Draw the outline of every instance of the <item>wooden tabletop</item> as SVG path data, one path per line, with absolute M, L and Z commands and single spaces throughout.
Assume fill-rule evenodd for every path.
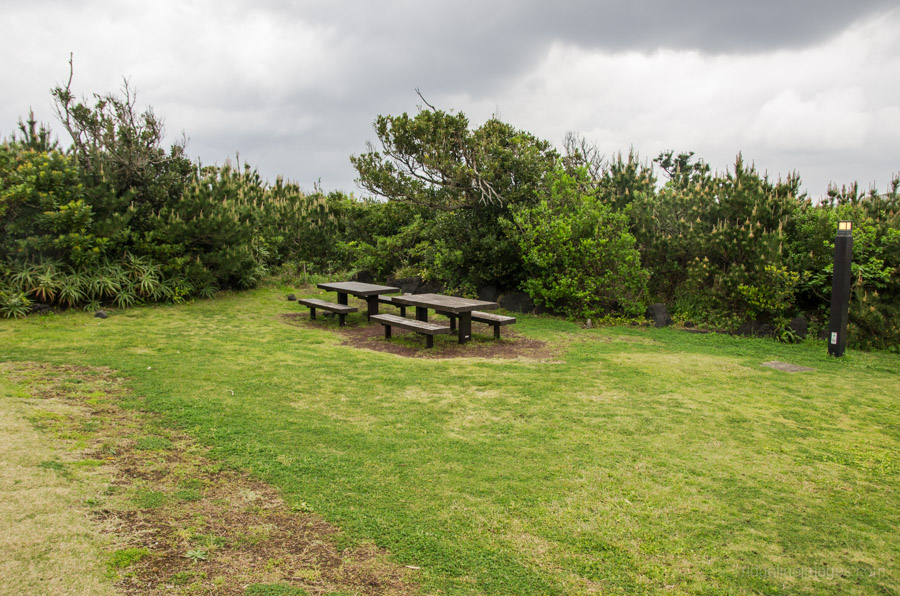
M 329 291 L 333 291 L 341 293 L 351 294 L 358 297 L 364 297 L 373 295 L 386 294 L 400 292 L 400 288 L 352 281 L 343 282 L 323 283 L 317 284 L 317 288 Z
M 429 308 L 440 311 L 456 314 L 478 310 L 488 310 L 500 308 L 498 303 L 436 294 L 408 294 L 401 296 L 396 296 L 392 297 L 392 302 L 396 304 Z

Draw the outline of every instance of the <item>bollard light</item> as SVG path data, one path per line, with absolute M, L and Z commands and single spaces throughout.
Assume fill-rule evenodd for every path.
M 832 293 L 828 343 L 828 354 L 837 357 L 843 356 L 846 347 L 851 278 L 852 246 L 852 221 L 839 221 L 835 244 Z

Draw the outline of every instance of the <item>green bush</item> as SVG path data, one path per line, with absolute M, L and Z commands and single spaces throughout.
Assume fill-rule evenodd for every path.
M 549 197 L 532 207 L 524 207 L 514 211 L 514 220 L 519 232 L 519 242 L 529 275 L 523 286 L 538 304 L 571 317 L 596 318 L 615 313 L 631 316 L 644 314 L 647 274 L 640 264 L 640 256 L 635 246 L 635 240 L 628 230 L 629 224 L 627 214 L 615 210 L 584 191 L 585 173 L 581 171 L 571 175 L 560 168 L 553 173 Z
M 738 319 L 760 308 L 747 300 L 761 300 L 760 292 L 773 281 L 771 271 L 784 269 L 785 226 L 798 205 L 798 179 L 792 177 L 774 183 L 738 158 L 732 172 L 712 175 L 702 163 L 692 164 L 688 153 L 673 161 L 671 154 L 663 154 L 658 160 L 671 169 L 669 182 L 657 193 L 643 192 L 635 195 L 632 214 L 633 225 L 644 263 L 651 273 L 651 291 L 657 298 L 670 303 L 689 303 L 692 296 L 705 303 L 707 320 Z M 799 271 L 785 271 L 783 275 L 790 278 Z
M 41 152 L 14 141 L 0 144 L 0 239 L 0 262 L 9 262 L 42 259 L 64 260 L 76 266 L 89 265 L 103 257 L 109 239 L 97 236 L 94 229 L 94 215 L 91 205 L 86 202 L 84 188 L 75 159 L 55 150 Z
M 447 288 L 468 291 L 483 284 L 493 284 L 503 288 L 517 287 L 523 279 L 524 271 L 519 247 L 515 237 L 509 233 L 510 211 L 514 206 L 533 205 L 546 191 L 546 175 L 555 167 L 558 155 L 550 143 L 494 118 L 472 129 L 465 114 L 447 112 L 428 106 L 414 115 L 378 116 L 374 125 L 381 149 L 370 146 L 368 152 L 351 158 L 362 187 L 393 202 L 399 202 L 426 209 L 421 219 L 420 235 L 413 243 L 408 233 L 402 247 L 382 241 L 378 254 L 392 248 L 406 248 L 404 257 L 391 259 L 394 272 L 400 260 L 403 268 L 444 284 Z M 379 241 L 364 241 L 370 246 L 378 248 Z
M 829 314 L 833 267 L 835 233 L 839 221 L 851 221 L 853 225 L 853 246 L 851 270 L 851 297 L 849 315 L 848 344 L 853 347 L 898 349 L 900 345 L 900 274 L 900 177 L 894 177 L 889 192 L 881 193 L 874 189 L 861 194 L 856 185 L 830 189 L 826 200 L 818 204 L 804 202 L 792 218 L 788 227 L 788 259 L 794 269 L 807 272 L 799 285 L 798 300 L 803 308 L 824 323 Z

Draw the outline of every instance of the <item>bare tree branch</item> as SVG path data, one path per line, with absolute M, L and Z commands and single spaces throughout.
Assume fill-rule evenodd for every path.
M 433 111 L 437 111 L 437 109 L 425 99 L 423 95 L 418 87 L 416 87 L 415 90 L 416 93 L 427 107 Z

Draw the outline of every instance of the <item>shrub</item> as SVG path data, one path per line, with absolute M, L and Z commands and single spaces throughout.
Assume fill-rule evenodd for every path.
M 31 307 L 31 302 L 23 292 L 12 290 L 6 290 L 0 289 L 0 317 L 7 318 L 21 318 L 29 314 Z
M 627 214 L 617 211 L 594 196 L 584 193 L 585 172 L 581 170 L 572 175 L 559 168 L 553 174 L 549 197 L 532 207 L 524 207 L 513 212 L 519 235 L 518 239 L 529 275 L 523 286 L 537 303 L 571 317 L 598 318 L 611 313 L 638 315 L 643 313 L 647 274 L 640 264 L 640 256 L 635 247 L 634 237 L 628 232 L 629 222 Z
M 771 265 L 767 265 L 754 284 L 739 284 L 738 291 L 746 305 L 746 313 L 751 319 L 771 321 L 777 329 L 783 328 L 794 313 L 795 296 L 801 275 L 786 268 Z
M 773 280 L 765 267 L 785 268 L 783 257 L 786 224 L 799 203 L 797 196 L 799 179 L 793 177 L 773 183 L 738 157 L 733 172 L 713 175 L 702 164 L 691 164 L 688 153 L 673 161 L 670 154 L 664 154 L 659 160 L 672 170 L 669 182 L 657 193 L 644 192 L 635 195 L 632 214 L 633 226 L 641 251 L 642 261 L 651 273 L 651 291 L 665 301 L 674 302 L 687 296 L 706 297 L 707 317 L 723 319 L 729 314 L 742 315 L 751 307 L 746 300 L 755 291 L 760 291 Z

